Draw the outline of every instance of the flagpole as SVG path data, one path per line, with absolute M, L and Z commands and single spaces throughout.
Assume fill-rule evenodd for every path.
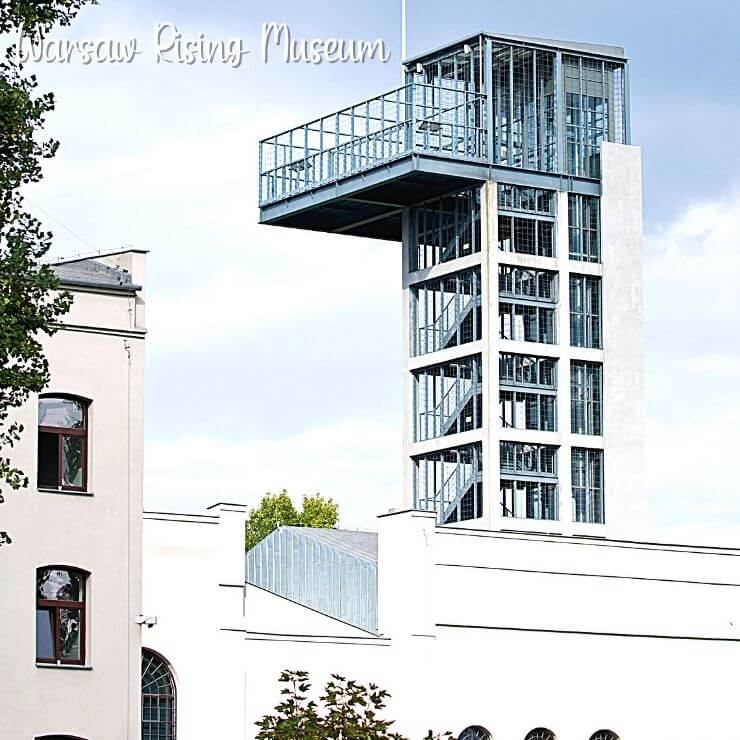
M 401 59 L 402 65 L 406 58 L 407 54 L 407 0 L 401 0 Z M 402 83 L 405 83 L 405 76 L 402 68 Z

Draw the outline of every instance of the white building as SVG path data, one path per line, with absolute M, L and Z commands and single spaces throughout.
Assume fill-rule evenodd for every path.
M 263 542 L 247 578 L 264 586 L 244 585 L 243 527 L 244 507 L 220 504 L 204 516 L 146 514 L 144 522 L 144 613 L 158 616 L 157 626 L 143 633 L 144 644 L 169 660 L 177 686 L 177 740 L 199 740 L 217 729 L 219 739 L 248 740 L 256 735 L 255 723 L 280 701 L 278 675 L 285 669 L 308 670 L 317 689 L 334 673 L 382 686 L 393 694 L 386 715 L 397 721 L 396 729 L 414 740 L 422 738 L 428 729 L 449 730 L 466 740 L 488 739 L 489 734 L 464 734 L 465 728 L 483 728 L 496 740 L 685 740 L 734 735 L 734 668 L 740 653 L 740 550 L 545 534 L 515 533 L 436 525 L 434 513 L 405 511 L 379 518 L 375 559 L 366 533 L 282 529 Z M 377 602 L 360 573 L 377 565 Z M 378 630 L 371 628 L 374 606 L 378 608 Z
M 30 478 L 30 488 L 6 494 L 0 515 L 14 542 L 0 550 L 0 582 L 3 590 L 0 641 L 0 667 L 3 689 L 0 693 L 0 737 L 15 740 L 74 738 L 85 740 L 132 740 L 140 738 L 139 694 L 141 653 L 139 617 L 141 601 L 141 538 L 145 308 L 144 291 L 145 253 L 133 250 L 54 265 L 63 287 L 72 293 L 75 300 L 58 333 L 43 342 L 50 366 L 51 382 L 40 398 L 34 398 L 16 415 L 26 429 L 14 452 L 14 461 Z

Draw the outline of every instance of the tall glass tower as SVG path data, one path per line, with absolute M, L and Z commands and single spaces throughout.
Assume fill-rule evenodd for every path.
M 401 242 L 406 348 L 403 507 L 435 511 L 439 525 L 619 537 L 627 536 L 642 514 L 644 425 L 640 152 L 630 145 L 628 67 L 623 48 L 482 33 L 405 62 L 405 85 L 260 142 L 260 222 Z

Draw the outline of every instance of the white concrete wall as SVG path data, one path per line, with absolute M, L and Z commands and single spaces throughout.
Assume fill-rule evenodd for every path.
M 244 506 L 219 504 L 204 516 L 148 513 L 144 517 L 144 547 L 143 610 L 145 615 L 157 617 L 157 625 L 143 630 L 142 645 L 156 651 L 170 664 L 176 682 L 178 740 L 201 740 L 214 732 L 214 717 L 218 722 L 219 738 L 242 737 L 244 717 L 244 682 L 245 668 L 242 658 L 244 618 Z
M 143 294 L 136 298 L 111 292 L 75 289 L 73 306 L 60 331 L 43 342 L 50 363 L 51 381 L 45 392 L 74 394 L 90 399 L 89 416 L 88 493 L 40 492 L 36 486 L 37 431 L 37 399 L 34 395 L 18 415 L 26 430 L 12 457 L 29 476 L 29 489 L 8 493 L 0 515 L 14 542 L 0 551 L 0 582 L 3 588 L 0 640 L 0 674 L 5 691 L 0 692 L 0 737 L 28 739 L 47 734 L 69 734 L 92 740 L 134 740 L 140 736 L 140 628 L 134 621 L 140 611 L 144 345 Z M 35 665 L 36 568 L 46 565 L 76 566 L 92 573 L 87 580 L 87 622 L 86 663 L 83 667 Z M 135 283 L 144 284 L 144 253 L 116 255 L 129 265 Z
M 740 654 L 740 551 L 566 537 L 474 532 L 461 528 L 436 528 L 424 548 L 414 546 L 425 527 L 413 513 L 391 515 L 380 520 L 380 595 L 394 593 L 392 603 L 380 603 L 381 616 L 389 611 L 418 615 L 419 622 L 393 632 L 388 687 L 394 695 L 395 718 L 408 737 L 421 737 L 429 726 L 459 732 L 469 724 L 484 724 L 497 739 L 522 739 L 528 730 L 541 725 L 553 729 L 559 738 L 587 738 L 598 729 L 607 728 L 630 740 L 691 739 L 731 733 L 736 723 L 731 698 L 734 662 Z M 421 551 L 432 569 L 430 610 L 418 609 L 418 595 L 412 587 L 403 599 L 403 584 L 413 582 Z M 385 527 L 391 525 L 395 542 L 408 538 L 408 557 L 398 549 L 383 548 Z M 430 637 L 422 637 L 431 620 L 433 627 Z M 419 704 L 420 691 L 427 694 L 426 703 Z
M 640 537 L 645 527 L 645 431 L 646 417 L 644 379 L 642 200 L 641 152 L 638 147 L 603 143 L 602 148 L 602 245 L 604 272 L 603 286 L 604 382 L 604 405 L 603 412 L 605 455 L 605 512 L 610 537 Z
M 186 522 L 145 520 L 145 597 L 160 601 L 160 623 L 145 634 L 145 642 L 172 660 L 178 683 L 180 739 L 204 738 L 214 716 L 227 718 L 219 728 L 219 738 L 250 740 L 256 736 L 255 723 L 281 700 L 277 678 L 286 669 L 310 671 L 315 699 L 332 673 L 379 685 L 392 693 L 386 714 L 408 738 L 421 739 L 429 728 L 459 732 L 472 723 L 486 726 L 497 740 L 522 740 L 530 728 L 549 726 L 561 740 L 588 740 L 597 729 L 610 728 L 625 740 L 682 740 L 731 735 L 736 724 L 734 705 L 734 664 L 740 657 L 740 551 L 562 536 L 505 533 L 453 527 L 436 528 L 431 514 L 409 511 L 379 518 L 379 604 L 381 637 L 371 636 L 259 589 L 248 587 L 243 630 L 228 632 L 227 649 L 217 649 L 222 624 L 230 619 L 211 597 L 222 527 L 188 518 Z M 188 608 L 193 593 L 206 595 L 204 610 Z M 241 700 L 234 699 L 234 686 L 242 692 Z

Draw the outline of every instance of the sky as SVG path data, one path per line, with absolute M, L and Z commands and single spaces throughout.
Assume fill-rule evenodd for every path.
M 137 40 L 141 52 L 131 64 L 32 63 L 42 89 L 54 90 L 58 103 L 46 130 L 63 143 L 55 160 L 47 164 L 43 182 L 28 189 L 29 207 L 55 234 L 54 258 L 132 246 L 149 250 L 147 284 L 147 342 L 145 506 L 152 510 L 193 511 L 222 500 L 256 504 L 265 491 L 286 488 L 297 498 L 318 491 L 339 501 L 342 526 L 373 529 L 375 516 L 398 504 L 401 497 L 401 322 L 399 245 L 259 226 L 256 199 L 257 140 L 396 86 L 400 78 L 400 0 L 352 3 L 337 0 L 203 3 L 199 0 L 103 0 L 54 38 Z M 622 45 L 631 59 L 633 142 L 643 148 L 644 179 L 648 429 L 648 497 L 651 524 L 665 536 L 732 541 L 740 534 L 740 490 L 734 464 L 740 441 L 740 159 L 735 143 L 740 129 L 740 84 L 736 51 L 740 5 L 732 0 L 705 0 L 698 15 L 696 3 L 569 0 L 521 3 L 409 1 L 409 54 L 418 53 L 481 30 Z M 388 63 L 310 65 L 261 59 L 259 37 L 262 22 L 287 22 L 296 38 L 384 39 L 392 56 Z M 250 51 L 241 65 L 155 63 L 158 23 L 173 23 L 187 40 L 203 33 L 211 40 L 239 38 Z

